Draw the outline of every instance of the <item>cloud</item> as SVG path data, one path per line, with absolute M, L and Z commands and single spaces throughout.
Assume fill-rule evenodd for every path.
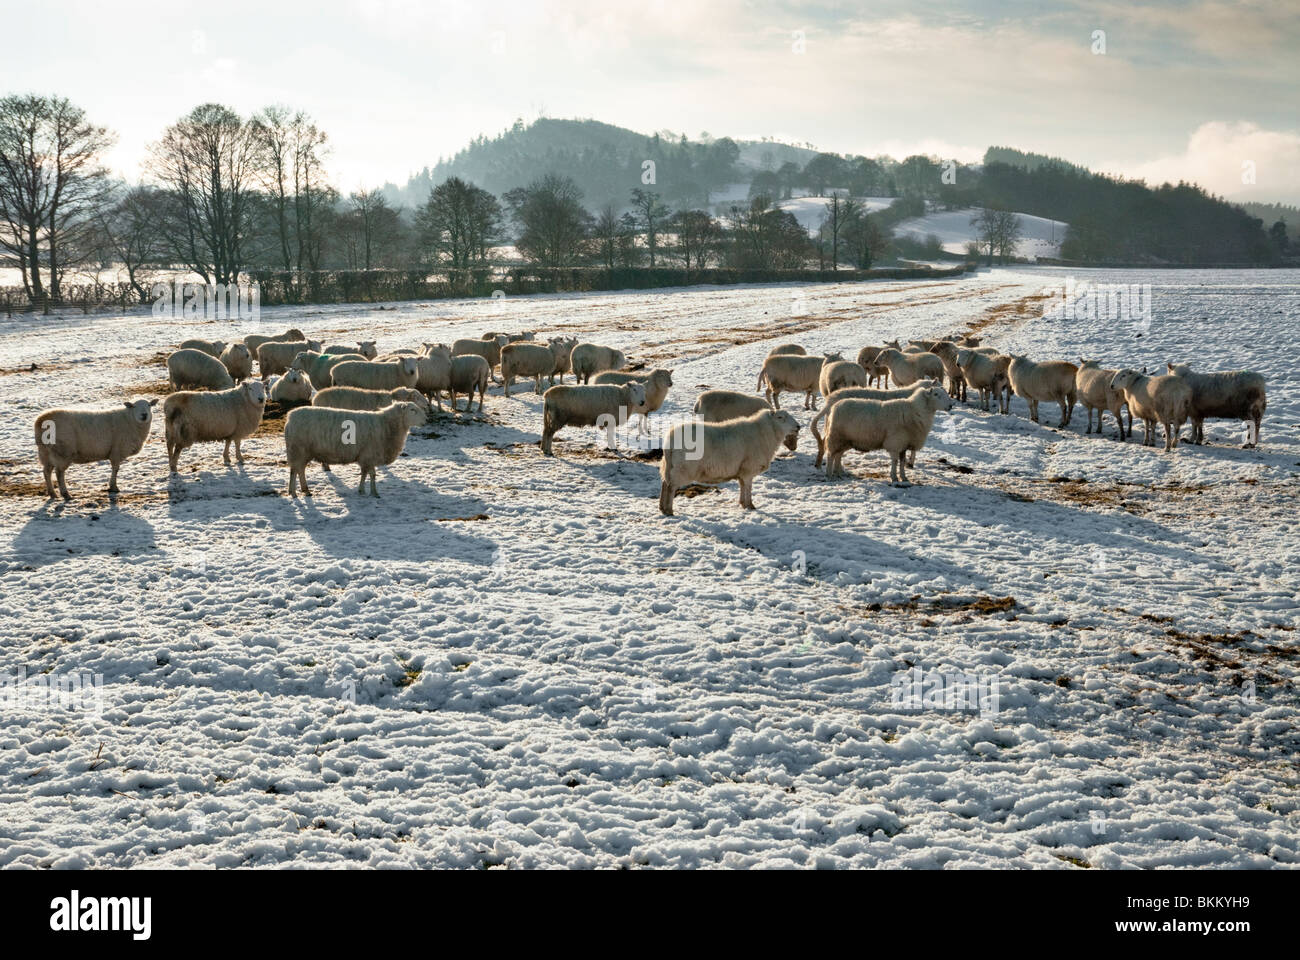
M 1183 180 L 1195 182 L 1212 192 L 1234 200 L 1251 200 L 1262 202 L 1300 203 L 1300 132 L 1265 129 L 1254 123 L 1214 121 L 1202 124 L 1191 135 L 1184 151 L 1135 165 L 1107 164 L 1102 169 L 1145 180 L 1152 185 Z M 1253 164 L 1253 183 L 1247 182 L 1252 168 L 1246 164 Z

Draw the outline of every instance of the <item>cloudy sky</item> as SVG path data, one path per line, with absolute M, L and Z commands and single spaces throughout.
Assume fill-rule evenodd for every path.
M 276 101 L 309 111 L 332 138 L 331 171 L 344 191 L 405 178 L 482 133 L 493 135 L 523 117 L 589 117 L 647 132 L 662 130 L 753 138 L 769 136 L 837 152 L 896 155 L 922 152 L 971 160 L 992 143 L 1059 155 L 1091 167 L 1158 181 L 1189 178 L 1231 198 L 1300 203 L 1300 6 L 1291 0 L 1133 4 L 970 0 L 955 3 L 785 0 L 283 0 L 103 4 L 97 0 L 42 0 L 6 8 L 6 54 L 0 61 L 0 92 L 58 92 L 74 100 L 121 138 L 110 160 L 119 171 L 136 179 L 147 145 L 168 124 L 202 101 L 220 101 L 246 113 Z M 1245 162 L 1254 164 L 1255 184 L 1242 183 Z

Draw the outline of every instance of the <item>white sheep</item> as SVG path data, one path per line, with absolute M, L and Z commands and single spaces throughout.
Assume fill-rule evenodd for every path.
M 270 399 L 278 403 L 285 408 L 311 402 L 313 390 L 311 382 L 307 374 L 298 369 L 291 369 L 275 380 L 271 387 Z
M 1242 446 L 1253 449 L 1258 443 L 1262 418 L 1267 406 L 1265 378 L 1255 372 L 1244 371 L 1202 374 L 1192 371 L 1189 365 L 1168 363 L 1167 368 L 1170 374 L 1181 377 L 1192 390 L 1192 402 L 1189 416 L 1193 425 L 1191 442 L 1202 445 L 1204 437 L 1203 421 L 1208 418 L 1221 418 L 1253 422 L 1253 431 Z
M 181 343 L 178 349 L 182 350 L 187 349 L 196 349 L 215 357 L 219 358 L 227 346 L 225 342 L 221 341 L 213 341 L 197 338 L 188 339 Z
M 215 393 L 185 391 L 171 394 L 164 400 L 164 425 L 170 475 L 178 474 L 178 459 L 182 451 L 199 442 L 224 441 L 223 459 L 226 465 L 230 465 L 230 447 L 233 442 L 238 463 L 243 463 L 241 441 L 254 433 L 261 422 L 266 400 L 265 385 L 259 380 L 250 380 L 238 387 Z
M 437 404 L 438 410 L 442 412 L 441 395 L 443 391 L 450 392 L 452 361 L 450 349 L 446 344 L 424 343 L 421 351 L 415 358 L 417 366 L 417 378 L 415 389 L 427 399 L 432 398 Z
M 344 409 L 374 412 L 397 402 L 413 403 L 423 411 L 427 417 L 432 413 L 432 408 L 427 398 L 415 388 L 397 388 L 390 391 L 367 390 L 353 387 L 329 387 L 315 393 L 312 399 L 312 405 Z
M 715 423 L 693 421 L 677 425 L 665 437 L 660 465 L 661 485 L 658 508 L 665 516 L 672 516 L 676 491 L 692 483 L 716 485 L 735 480 L 739 482 L 742 509 L 754 509 L 752 489 L 754 477 L 768 469 L 783 441 L 791 450 L 797 445 L 798 423 L 788 411 L 766 409 L 746 417 Z
M 1077 368 L 1074 364 L 1064 361 L 1035 362 L 1030 360 L 1024 355 L 1013 355 L 1008 367 L 1009 382 L 1013 392 L 1027 401 L 1031 418 L 1035 423 L 1039 422 L 1038 406 L 1040 402 L 1054 402 L 1060 405 L 1061 419 L 1058 427 L 1063 428 L 1070 423 L 1077 398 L 1076 378 Z
M 307 339 L 300 329 L 293 328 L 280 335 L 272 335 L 268 336 L 251 334 L 244 337 L 244 343 L 251 356 L 256 357 L 258 349 L 263 343 L 275 341 L 298 341 L 306 344 Z M 319 346 L 313 349 L 319 350 Z
M 124 401 L 122 407 L 101 411 L 54 409 L 41 412 L 35 420 L 35 438 L 38 460 L 42 467 L 46 493 L 49 498 L 55 497 L 50 473 L 56 473 L 60 493 L 65 500 L 71 500 L 65 481 L 66 471 L 69 465 L 110 461 L 111 471 L 108 493 L 118 493 L 117 478 L 121 463 L 138 452 L 143 446 L 151 429 L 153 408 L 157 400 Z
M 552 340 L 545 344 L 522 342 L 507 344 L 501 351 L 501 375 L 505 388 L 505 396 L 509 396 L 515 377 L 534 378 L 534 393 L 542 394 L 541 380 L 545 375 L 553 385 L 555 371 L 567 341 Z
M 1165 430 L 1165 448 L 1167 452 L 1176 448 L 1181 427 L 1190 418 L 1193 402 L 1192 388 L 1183 378 L 1171 375 L 1159 376 L 1148 376 L 1132 369 L 1122 369 L 1112 378 L 1111 388 L 1122 391 L 1131 414 L 1144 421 L 1144 446 L 1155 445 L 1155 425 L 1158 421 Z
M 833 391 L 846 387 L 865 387 L 869 384 L 866 370 L 860 365 L 853 361 L 840 360 L 822 365 L 819 377 L 819 391 L 823 397 L 829 396 Z
M 491 369 L 486 358 L 473 354 L 465 354 L 451 357 L 449 395 L 452 413 L 458 412 L 457 394 L 467 394 L 465 412 L 469 413 L 473 404 L 473 397 L 476 390 L 479 396 L 478 412 L 482 414 L 486 389 L 491 375 Z
M 495 369 L 499 363 L 502 348 L 509 342 L 507 336 L 503 334 L 499 334 L 490 339 L 478 340 L 467 338 L 458 339 L 453 342 L 451 349 L 452 357 L 472 355 L 480 356 L 487 361 L 489 368 L 489 374 L 492 380 L 496 381 Z
M 219 358 L 236 384 L 252 376 L 252 357 L 244 343 L 235 342 L 225 347 Z
M 269 341 L 259 345 L 256 354 L 260 379 L 266 380 L 269 376 L 282 374 L 291 368 L 297 356 L 304 348 L 304 342 L 296 341 Z M 317 352 L 308 343 L 307 349 Z
M 773 409 L 765 398 L 735 391 L 717 389 L 704 391 L 698 397 L 692 412 L 701 420 L 707 422 L 718 422 L 750 416 L 761 411 Z
M 768 356 L 789 355 L 806 355 L 807 351 L 802 345 L 790 343 L 776 346 L 771 349 Z
M 586 384 L 590 382 L 591 377 L 600 372 L 610 370 L 622 370 L 627 364 L 626 355 L 622 351 L 592 343 L 581 343 L 573 346 L 570 357 L 570 367 L 578 383 Z
M 171 353 L 168 358 L 167 364 L 170 387 L 174 390 L 189 389 L 225 390 L 235 385 L 233 378 L 220 360 L 200 350 L 187 348 Z
M 298 353 L 293 360 L 292 367 L 305 371 L 313 384 L 329 384 L 331 380 L 331 372 L 334 366 L 344 362 L 366 360 L 361 354 L 331 354 L 305 350 Z
M 932 342 L 931 346 L 927 348 L 929 352 L 939 357 L 943 364 L 948 381 L 947 390 L 952 398 L 964 401 L 967 399 L 967 387 L 963 371 L 958 358 L 960 349 L 952 340 L 943 339 Z
M 376 341 L 360 341 L 354 344 L 348 345 L 332 344 L 323 347 L 320 352 L 324 354 L 357 354 L 368 360 L 374 360 L 377 356 L 377 350 Z
M 346 361 L 333 366 L 329 373 L 330 385 L 359 387 L 364 389 L 389 390 L 399 387 L 415 387 L 418 381 L 418 362 L 413 356 L 387 362 L 373 361 Z
M 848 399 L 889 400 L 910 398 L 919 390 L 940 386 L 938 380 L 926 379 L 917 382 L 906 388 L 884 389 L 865 387 L 848 387 L 839 389 L 826 396 L 823 408 L 813 418 L 810 423 L 810 428 L 818 447 L 818 453 L 815 463 L 816 468 L 821 466 L 825 455 L 825 438 L 818 430 L 818 424 L 822 422 L 836 403 Z M 908 467 L 915 465 L 915 451 L 911 451 Z
M 655 368 L 648 371 L 629 372 L 605 371 L 598 374 L 592 379 L 592 384 L 604 384 L 621 385 L 634 382 L 641 383 L 645 392 L 644 408 L 640 411 L 639 430 L 641 434 L 649 434 L 649 415 L 660 409 L 673 382 L 671 369 Z
M 957 354 L 957 361 L 962 373 L 963 383 L 975 388 L 979 394 L 979 403 L 982 410 L 990 411 L 992 396 L 997 395 L 1001 404 L 1002 392 L 1006 384 L 1006 375 L 994 358 L 971 349 L 960 349 Z
M 803 393 L 805 397 L 804 409 L 816 409 L 815 395 L 817 391 L 823 366 L 843 360 L 839 352 L 822 356 L 788 355 L 767 356 L 759 375 L 756 389 L 763 389 L 774 409 L 780 409 L 779 398 L 781 392 Z
M 931 379 L 942 381 L 946 373 L 943 361 L 938 357 L 927 352 L 905 353 L 895 346 L 886 346 L 877 356 L 875 360 L 877 365 L 887 370 L 897 388 L 909 387 L 921 379 Z
M 358 494 L 364 494 L 365 480 L 369 477 L 372 496 L 378 497 L 376 485 L 376 466 L 392 464 L 402 452 L 411 428 L 425 420 L 425 415 L 414 403 L 396 402 L 374 413 L 314 406 L 297 408 L 286 419 L 284 434 L 289 471 L 289 496 L 296 496 L 295 481 L 300 480 L 304 496 L 311 496 L 305 476 L 306 465 L 313 460 L 323 465 L 357 463 L 361 470 Z
M 889 374 L 888 368 L 877 362 L 878 356 L 884 347 L 868 345 L 861 348 L 855 361 L 868 372 L 868 386 L 875 385 L 878 380 L 881 387 L 887 387 Z
M 543 429 L 540 446 L 544 455 L 552 456 L 552 438 L 564 426 L 600 426 L 604 423 L 624 425 L 632 414 L 643 412 L 645 404 L 645 389 L 642 384 L 634 382 L 623 385 L 559 385 L 549 388 L 543 396 Z
M 1097 433 L 1102 434 L 1104 412 L 1111 412 L 1118 424 L 1118 438 L 1122 441 L 1126 439 L 1126 435 L 1123 413 L 1126 404 L 1124 392 L 1111 386 L 1118 369 L 1101 369 L 1098 361 L 1081 359 L 1075 378 L 1076 388 L 1080 404 L 1085 407 L 1088 415 L 1086 434 L 1092 433 L 1093 410 L 1097 415 Z M 1132 414 L 1130 410 L 1128 434 L 1131 434 Z
M 828 477 L 843 474 L 842 460 L 844 453 L 850 449 L 865 451 L 883 449 L 889 452 L 891 459 L 891 484 L 904 487 L 910 486 L 905 470 L 907 453 L 919 450 L 929 435 L 937 410 L 951 410 L 952 400 L 941 386 L 936 385 L 917 391 L 907 399 L 882 400 L 846 399 L 833 405 L 827 421 L 826 452 L 826 473 Z

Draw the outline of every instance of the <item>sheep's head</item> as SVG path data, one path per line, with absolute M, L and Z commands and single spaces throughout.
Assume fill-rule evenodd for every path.
M 214 341 L 212 345 L 214 350 L 218 355 L 224 351 L 227 345 L 224 341 Z
M 925 389 L 922 395 L 926 397 L 927 406 L 932 405 L 934 410 L 950 411 L 952 407 L 952 399 L 943 387 L 936 384 Z
M 396 409 L 398 417 L 404 428 L 408 430 L 422 423 L 427 419 L 427 415 L 415 403 L 407 402 L 397 402 L 389 410 Z
M 1115 390 L 1124 390 L 1133 386 L 1142 375 L 1130 368 L 1125 368 L 1117 372 L 1111 380 L 1110 387 Z
M 142 423 L 150 423 L 152 416 L 152 408 L 158 403 L 157 399 L 149 400 L 139 399 L 134 401 L 124 401 L 124 408 L 129 411 L 132 419 L 137 422 Z
M 648 382 L 660 385 L 666 388 L 671 387 L 673 383 L 671 375 L 672 371 L 668 369 L 656 368 L 650 375 Z
M 376 341 L 360 341 L 358 344 L 359 352 L 368 359 L 372 359 L 377 356 L 377 345 Z
M 639 383 L 633 382 L 626 385 L 631 412 L 642 412 L 646 406 L 645 387 Z
M 410 357 L 405 357 L 398 361 L 401 372 L 403 376 L 408 377 L 416 376 L 418 373 L 418 368 L 417 359 Z
M 823 361 L 823 365 L 826 365 L 835 362 L 841 361 L 843 358 L 841 352 L 832 352 L 824 355 Z
M 265 385 L 259 380 L 251 380 L 245 382 L 240 388 L 244 393 L 249 402 L 259 406 L 264 405 L 266 400 L 266 394 Z
M 292 370 L 304 370 L 320 355 L 312 351 L 304 351 L 298 353 L 294 358 L 291 366 Z
M 1167 370 L 1170 375 L 1185 376 L 1191 373 L 1190 365 L 1186 364 L 1179 364 L 1167 363 Z
M 791 451 L 795 451 L 797 447 L 799 425 L 796 419 L 788 412 L 784 410 L 775 410 L 770 413 L 773 421 L 782 435 L 782 443 Z
M 1079 358 L 1079 365 L 1080 369 L 1086 369 L 1098 367 L 1098 361 L 1094 360 L 1086 360 L 1082 358 Z

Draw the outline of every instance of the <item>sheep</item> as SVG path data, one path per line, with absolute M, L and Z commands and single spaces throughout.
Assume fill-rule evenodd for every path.
M 279 377 L 271 387 L 270 399 L 278 403 L 283 407 L 295 406 L 311 402 L 313 390 L 312 384 L 308 376 L 303 371 L 296 369 L 290 369 L 284 375 Z
M 891 485 L 910 487 L 905 470 L 907 452 L 914 452 L 925 444 L 937 410 L 951 410 L 952 400 L 941 386 L 935 385 L 916 391 L 910 398 L 889 400 L 846 399 L 835 404 L 827 418 L 826 453 L 826 473 L 828 477 L 843 474 L 842 457 L 848 449 L 864 451 L 886 449 L 891 457 Z
M 234 386 L 233 378 L 221 361 L 207 353 L 196 349 L 187 348 L 171 353 L 168 358 L 167 363 L 169 382 L 172 390 L 179 390 L 189 388 L 213 390 L 224 390 Z
M 444 344 L 424 343 L 420 354 L 416 357 L 417 371 L 417 380 L 414 388 L 426 398 L 432 397 L 437 404 L 438 410 L 442 412 L 441 391 L 450 391 L 452 362 L 450 348 Z
M 558 375 L 560 384 L 564 384 L 564 374 L 571 371 L 571 355 L 573 348 L 578 345 L 578 340 L 574 338 L 562 338 L 547 341 L 553 345 L 553 350 L 556 354 L 556 363 L 552 375 Z M 555 385 L 552 378 L 551 385 Z
M 238 384 L 252 375 L 252 358 L 246 347 L 241 343 L 230 343 L 218 357 L 231 376 L 235 384 Z
M 170 475 L 177 476 L 179 456 L 183 450 L 201 441 L 224 441 L 223 459 L 226 465 L 230 466 L 230 448 L 233 441 L 238 462 L 243 463 L 241 441 L 254 433 L 261 422 L 266 400 L 265 385 L 259 380 L 248 380 L 240 386 L 216 393 L 186 392 L 173 393 L 164 400 L 164 423 Z
M 187 349 L 196 349 L 215 357 L 220 358 L 227 345 L 222 341 L 212 341 L 196 338 L 188 339 L 181 343 L 178 349 L 182 350 Z
M 929 348 L 929 352 L 939 357 L 943 364 L 948 381 L 947 390 L 952 398 L 967 401 L 967 387 L 963 372 L 958 359 L 959 349 L 956 344 L 949 340 L 938 340 Z
M 367 361 L 346 361 L 333 367 L 329 373 L 331 385 L 390 390 L 399 387 L 414 387 L 418 381 L 418 364 L 416 358 L 409 357 L 389 362 Z
M 1063 428 L 1070 423 L 1077 398 L 1077 390 L 1075 380 L 1078 368 L 1074 364 L 1064 361 L 1049 361 L 1041 363 L 1029 360 L 1025 355 L 1013 355 L 1008 367 L 1009 382 L 1016 395 L 1025 399 L 1028 405 L 1031 418 L 1035 423 L 1039 422 L 1038 403 L 1043 402 L 1057 402 L 1061 409 L 1061 419 L 1058 428 Z
M 570 357 L 571 369 L 578 383 L 587 384 L 594 374 L 608 370 L 622 370 L 627 362 L 624 353 L 618 350 L 591 343 L 580 343 L 573 347 Z
M 1129 429 L 1126 435 L 1123 413 L 1125 398 L 1123 391 L 1110 386 L 1118 369 L 1101 369 L 1098 361 L 1081 359 L 1075 379 L 1079 402 L 1087 409 L 1088 416 L 1087 435 L 1092 432 L 1093 411 L 1097 410 L 1097 433 L 1102 434 L 1104 412 L 1110 411 L 1115 418 L 1119 429 L 1118 437 L 1122 442 L 1131 432 L 1133 412 L 1129 411 Z
M 644 409 L 640 411 L 639 433 L 649 434 L 649 415 L 660 409 L 673 382 L 671 369 L 655 368 L 649 371 L 632 373 L 608 371 L 597 374 L 591 382 L 598 385 L 603 384 L 621 385 L 635 381 L 643 386 L 645 393 Z
M 453 413 L 457 412 L 457 393 L 467 393 L 465 412 L 469 413 L 471 409 L 475 390 L 479 393 L 479 412 L 482 413 L 485 393 L 491 373 L 490 365 L 486 359 L 473 353 L 451 357 L 449 384 L 450 405 Z
M 403 451 L 410 429 L 425 420 L 425 415 L 415 403 L 395 402 L 374 413 L 315 406 L 299 408 L 291 412 L 286 420 L 284 434 L 289 471 L 289 496 L 296 496 L 295 480 L 301 481 L 303 496 L 311 496 L 305 477 L 306 464 L 314 460 L 323 465 L 357 463 L 361 471 L 357 494 L 364 494 L 366 480 L 369 476 L 372 497 L 377 497 L 376 466 L 392 464 Z
M 60 493 L 64 500 L 72 500 L 66 485 L 66 469 L 73 464 L 92 463 L 108 460 L 111 467 L 108 493 L 118 493 L 117 478 L 121 463 L 141 450 L 151 430 L 153 408 L 158 400 L 124 401 L 122 407 L 99 411 L 55 409 L 42 411 L 35 420 L 35 438 L 38 461 L 42 467 L 47 498 L 55 498 L 50 474 L 56 473 Z
M 1122 369 L 1115 374 L 1110 383 L 1111 388 L 1122 391 L 1131 414 L 1144 420 L 1144 446 L 1155 445 L 1155 423 L 1160 421 L 1165 431 L 1165 451 L 1171 451 L 1177 446 L 1179 430 L 1190 416 L 1193 405 L 1193 392 L 1191 386 L 1181 377 L 1172 375 L 1148 376 L 1131 369 Z
M 334 354 L 305 350 L 295 356 L 291 368 L 303 370 L 314 384 L 329 384 L 331 380 L 331 372 L 334 366 L 344 362 L 365 360 L 364 356 L 358 353 L 354 354 Z
M 452 357 L 467 355 L 475 355 L 483 357 L 489 365 L 489 373 L 492 380 L 496 380 L 494 370 L 499 363 L 501 351 L 508 341 L 506 335 L 501 334 L 489 339 L 477 340 L 466 338 L 458 339 L 452 344 L 451 353 Z
M 865 346 L 859 351 L 856 361 L 868 374 L 868 385 L 874 385 L 879 380 L 882 387 L 887 387 L 889 374 L 887 368 L 877 362 L 878 355 L 885 348 L 878 346 Z
M 962 372 L 963 384 L 976 388 L 979 393 L 979 404 L 982 410 L 990 410 L 992 395 L 997 394 L 1001 399 L 1001 393 L 1005 380 L 1005 375 L 996 362 L 988 356 L 970 349 L 959 349 L 956 356 L 958 365 Z
M 922 379 L 942 380 L 946 373 L 943 361 L 938 357 L 927 352 L 905 353 L 895 346 L 886 346 L 876 357 L 876 363 L 887 371 L 898 388 L 910 386 Z
M 425 413 L 426 419 L 432 413 L 432 408 L 427 398 L 415 388 L 397 388 L 390 391 L 365 390 L 353 387 L 329 387 L 315 393 L 312 399 L 312 405 L 317 406 L 373 412 L 381 409 L 395 402 L 404 402 L 413 403 Z
M 692 411 L 703 422 L 715 423 L 747 417 L 759 412 L 773 409 L 766 399 L 739 392 L 723 390 L 709 390 L 699 395 Z M 785 441 L 787 448 L 793 452 L 797 449 L 797 435 L 789 435 Z
M 818 453 L 815 463 L 816 467 L 821 467 L 825 453 L 825 438 L 817 429 L 819 423 L 825 418 L 836 403 L 846 399 L 889 400 L 910 398 L 919 390 L 941 385 L 937 380 L 927 379 L 916 382 L 908 387 L 885 390 L 866 387 L 847 387 L 833 392 L 826 397 L 824 407 L 810 422 L 810 429 L 818 446 Z M 915 451 L 912 450 L 908 466 L 915 466 Z
M 817 391 L 823 366 L 843 360 L 839 352 L 820 356 L 780 355 L 767 357 L 758 377 L 757 389 L 762 389 L 766 385 L 765 393 L 774 409 L 780 409 L 779 396 L 781 392 L 805 393 L 804 409 L 816 409 L 814 395 Z
M 822 365 L 819 377 L 819 391 L 824 398 L 834 391 L 846 387 L 866 387 L 868 383 L 867 372 L 862 366 L 853 361 L 846 361 L 842 360 Z
M 326 354 L 358 354 L 368 360 L 374 360 L 377 356 L 376 341 L 360 341 L 355 344 L 349 345 L 340 345 L 336 344 L 323 347 L 320 352 Z
M 674 427 L 664 439 L 660 469 L 661 481 L 659 509 L 666 516 L 673 516 L 673 503 L 676 491 L 692 483 L 715 485 L 734 480 L 739 481 L 741 507 L 748 510 L 753 510 L 752 487 L 754 477 L 767 470 L 782 442 L 792 450 L 797 446 L 798 423 L 789 412 L 767 408 L 745 417 L 717 423 L 688 422 Z
M 297 341 L 306 344 L 306 338 L 300 329 L 293 328 L 280 335 L 263 336 L 250 334 L 244 337 L 244 343 L 252 356 L 256 357 L 258 349 L 264 343 L 270 342 Z M 319 350 L 319 345 L 314 349 Z
M 621 385 L 559 385 L 549 388 L 543 396 L 543 429 L 540 445 L 544 456 L 552 456 L 552 441 L 555 434 L 565 426 L 601 426 L 606 417 L 619 425 L 626 423 L 631 414 L 643 412 L 645 404 L 645 388 L 641 383 L 634 382 Z
M 1266 408 L 1265 379 L 1257 373 L 1244 371 L 1204 374 L 1193 372 L 1189 365 L 1168 363 L 1166 368 L 1170 374 L 1181 377 L 1192 390 L 1192 403 L 1189 415 L 1193 425 L 1191 442 L 1200 446 L 1204 441 L 1203 421 L 1208 418 L 1223 418 L 1253 422 L 1253 430 L 1242 447 L 1250 449 L 1258 445 L 1261 422 Z
M 998 396 L 1000 414 L 1009 414 L 1012 391 L 1009 369 L 1013 359 L 1010 355 L 995 353 L 991 357 L 1001 376 L 1001 390 Z
M 803 346 L 796 344 L 784 344 L 773 347 L 767 356 L 790 355 L 806 355 L 807 351 Z
M 531 331 L 527 331 L 516 334 L 509 334 L 494 331 L 483 334 L 481 340 L 495 340 L 499 337 L 504 337 L 505 340 L 502 346 L 515 343 L 524 342 L 533 342 L 536 338 L 535 332 Z
M 310 341 L 269 341 L 259 345 L 255 355 L 257 359 L 260 379 L 266 380 L 270 375 L 280 375 L 290 369 L 298 354 L 303 351 L 304 347 L 312 352 L 318 352 L 310 346 Z
M 534 378 L 534 393 L 540 395 L 542 391 L 541 380 L 545 375 L 553 386 L 555 369 L 561 363 L 565 348 L 572 349 L 568 341 L 552 340 L 545 345 L 525 342 L 507 344 L 501 351 L 501 374 L 505 387 L 504 393 L 508 397 L 515 377 Z

